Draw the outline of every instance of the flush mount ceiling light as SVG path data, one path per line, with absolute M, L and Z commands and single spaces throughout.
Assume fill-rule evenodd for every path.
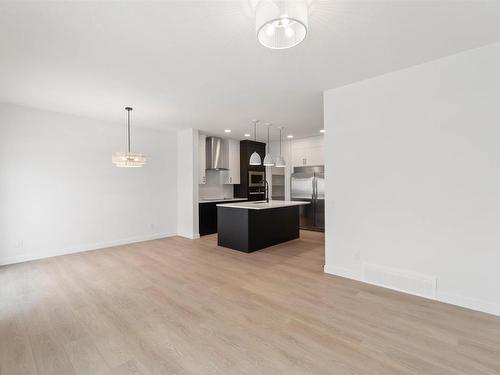
M 282 134 L 283 126 L 279 127 L 280 131 L 280 151 L 279 155 L 276 159 L 275 167 L 283 168 L 286 167 L 286 163 L 283 157 L 282 156 L 282 149 L 281 151 L 282 145 Z
M 294 135 L 290 134 L 286 136 L 288 137 L 287 138 L 291 139 L 294 137 L 292 136 Z
M 231 133 L 231 129 L 225 129 L 225 133 Z
M 142 167 L 146 162 L 145 155 L 141 153 L 131 152 L 131 148 L 130 125 L 130 112 L 134 109 L 130 107 L 124 107 L 127 112 L 127 130 L 128 148 L 128 152 L 115 152 L 112 156 L 112 163 L 119 167 Z
M 270 138 L 269 136 L 270 128 L 272 125 L 271 123 L 267 123 L 266 125 L 267 127 L 267 131 L 268 135 L 267 140 L 267 153 L 265 156 L 263 163 L 264 166 L 266 166 L 270 167 L 275 165 L 273 156 L 272 155 L 270 152 Z
M 293 47 L 300 43 L 305 39 L 308 28 L 308 7 L 307 0 L 260 0 L 256 5 L 255 9 L 257 37 L 260 43 L 266 47 L 273 49 L 284 49 Z
M 253 166 L 259 165 L 263 164 L 262 163 L 260 155 L 255 151 L 254 151 L 251 156 L 249 162 L 250 165 L 255 165 Z M 253 120 L 254 126 L 254 139 L 256 142 L 256 127 L 259 120 Z

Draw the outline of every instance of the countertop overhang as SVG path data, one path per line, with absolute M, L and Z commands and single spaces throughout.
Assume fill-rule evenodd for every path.
M 271 209 L 285 207 L 297 206 L 310 204 L 310 202 L 300 201 L 290 201 L 270 200 L 269 203 L 262 201 L 257 201 L 239 202 L 233 203 L 217 204 L 217 207 L 225 207 L 232 208 L 249 209 L 256 210 Z
M 228 202 L 246 201 L 249 199 L 247 198 L 221 198 L 219 199 L 201 199 L 197 202 L 200 203 L 209 203 Z

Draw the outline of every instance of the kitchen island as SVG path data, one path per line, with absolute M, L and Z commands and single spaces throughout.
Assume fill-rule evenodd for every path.
M 251 201 L 222 204 L 217 204 L 218 230 L 218 245 L 240 251 L 247 252 L 251 252 L 294 239 L 299 238 L 299 206 L 309 204 L 309 202 L 295 201 L 272 201 L 268 202 L 262 201 Z

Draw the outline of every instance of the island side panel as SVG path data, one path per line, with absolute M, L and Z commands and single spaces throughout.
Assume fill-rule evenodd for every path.
M 249 238 L 248 209 L 244 209 L 227 207 L 219 207 L 217 208 L 218 224 L 217 222 L 218 231 L 218 245 L 229 248 L 245 252 L 249 252 Z
M 284 207 L 258 210 L 248 210 L 248 215 L 249 252 L 257 250 L 291 240 L 299 238 L 299 206 Z

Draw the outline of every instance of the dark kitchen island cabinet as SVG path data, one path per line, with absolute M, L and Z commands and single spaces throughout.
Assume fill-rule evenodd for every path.
M 263 202 L 245 202 L 217 205 L 218 227 L 218 245 L 247 253 L 288 241 L 299 238 L 299 206 L 310 203 L 295 201 L 270 201 L 269 203 Z
M 210 200 L 203 200 L 199 201 L 199 232 L 200 236 L 202 236 L 217 233 L 217 209 L 216 205 L 220 203 L 237 202 L 241 202 L 247 199 L 242 199 L 234 198 L 236 199 L 226 198 L 228 199 Z

